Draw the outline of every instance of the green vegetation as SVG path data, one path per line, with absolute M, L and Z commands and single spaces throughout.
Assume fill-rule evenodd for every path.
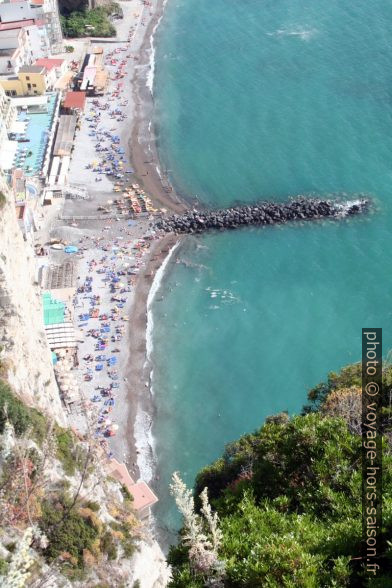
M 122 484 L 120 489 L 125 501 L 133 502 L 133 497 L 131 493 L 129 491 L 127 487 L 123 484 Z
M 100 505 L 96 502 L 92 501 L 88 501 L 85 503 L 85 507 L 93 511 L 94 512 L 99 512 L 100 508 Z
M 111 480 L 111 486 L 116 485 L 116 491 L 106 495 L 102 503 L 84 498 L 83 485 L 89 472 L 99 475 L 93 460 L 91 447 L 87 450 L 72 432 L 48 421 L 41 413 L 24 405 L 12 392 L 8 384 L 0 379 L 0 435 L 5 433 L 0 441 L 4 442 L 0 471 L 0 489 L 2 529 L 5 534 L 1 543 L 10 554 L 0 559 L 0 577 L 9 573 L 9 561 L 18 554 L 19 541 L 6 541 L 9 529 L 17 529 L 22 533 L 28 528 L 39 528 L 43 535 L 34 535 L 33 549 L 46 559 L 47 563 L 55 565 L 68 580 L 86 585 L 90 571 L 107 560 L 114 562 L 120 558 L 130 558 L 136 549 L 138 522 L 135 518 L 127 492 L 123 489 L 124 501 L 118 497 L 118 482 Z M 66 475 L 73 477 L 68 480 L 58 478 L 56 473 L 53 480 L 53 461 L 56 457 L 56 471 L 60 463 Z M 101 506 L 114 519 L 108 527 L 100 517 Z M 35 555 L 33 576 L 38 578 L 40 561 Z M 30 439 L 36 439 L 39 446 L 30 446 Z M 7 421 L 13 425 L 16 435 L 12 435 L 11 428 L 7 426 Z
M 100 6 L 91 10 L 86 8 L 82 10 L 71 12 L 68 14 L 62 14 L 61 20 L 64 37 L 86 37 L 90 36 L 97 37 L 110 37 L 115 36 L 116 32 L 115 28 L 109 19 L 110 16 L 123 14 L 120 7 L 116 2 L 105 6 Z
M 6 197 L 4 193 L 0 191 L 0 209 L 5 205 L 6 201 Z
M 169 561 L 173 567 L 173 579 L 170 584 L 171 588 L 197 588 L 215 584 L 230 587 L 304 588 L 369 586 L 373 587 L 392 586 L 392 464 L 391 447 L 385 441 L 383 456 L 383 526 L 379 543 L 382 547 L 378 561 L 382 572 L 368 583 L 363 574 L 361 552 L 362 517 L 361 508 L 361 437 L 352 431 L 353 416 L 347 412 L 345 402 L 340 403 L 339 394 L 346 398 L 348 390 L 354 397 L 361 382 L 360 365 L 346 367 L 340 374 L 330 374 L 327 382 L 310 391 L 309 404 L 303 415 L 290 418 L 284 413 L 268 418 L 260 429 L 227 446 L 222 457 L 199 473 L 196 480 L 195 496 L 206 486 L 212 507 L 218 514 L 222 536 L 219 543 L 218 556 L 223 568 L 219 575 L 216 568 L 197 568 L 194 545 L 181 543 L 170 550 Z M 384 381 L 388 393 L 391 389 L 391 367 L 384 370 Z M 198 498 L 196 505 L 199 510 L 202 504 Z M 206 534 L 209 529 L 201 523 Z M 189 532 L 183 529 L 181 536 Z
M 25 405 L 13 394 L 8 384 L 4 381 L 0 379 L 0 434 L 3 433 L 7 417 L 10 422 L 13 426 L 17 436 L 20 436 L 30 429 L 32 436 L 41 444 L 47 433 L 47 425 L 44 416 L 36 410 Z
M 0 576 L 6 574 L 8 569 L 8 563 L 5 559 L 1 558 L 0 559 Z
M 75 443 L 75 439 L 72 433 L 68 430 L 55 426 L 55 435 L 57 443 L 57 456 L 63 466 L 65 474 L 72 476 L 75 472 L 77 468 L 80 470 L 83 466 L 86 457 L 85 452 L 79 445 Z
M 124 553 L 124 557 L 129 558 L 134 554 L 136 547 L 135 538 L 132 532 L 133 528 L 132 524 L 127 521 L 120 522 L 122 523 L 114 522 L 109 523 L 110 527 L 115 531 L 119 532 L 120 536 L 120 542 Z
M 106 531 L 102 536 L 100 540 L 100 549 L 102 552 L 107 554 L 109 560 L 115 560 L 117 557 L 117 548 L 112 534 L 110 531 Z
M 39 523 L 42 530 L 46 535 L 48 539 L 48 545 L 45 551 L 45 555 L 49 561 L 53 561 L 61 555 L 63 559 L 67 559 L 76 567 L 83 567 L 83 551 L 86 549 L 91 550 L 94 542 L 100 533 L 90 518 L 84 517 L 74 509 L 70 509 L 70 499 L 64 494 L 54 503 L 47 500 L 42 503 L 42 517 Z

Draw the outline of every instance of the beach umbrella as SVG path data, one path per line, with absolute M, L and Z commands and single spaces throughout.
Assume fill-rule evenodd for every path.
M 64 252 L 70 254 L 77 253 L 79 251 L 78 247 L 74 246 L 67 246 L 64 248 Z
M 119 429 L 119 425 L 115 424 L 112 425 L 112 430 L 115 431 L 117 431 Z

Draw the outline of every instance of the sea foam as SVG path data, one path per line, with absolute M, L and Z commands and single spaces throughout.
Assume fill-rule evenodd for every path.
M 167 1 L 168 0 L 164 0 L 163 6 L 162 13 L 154 27 L 150 39 L 150 50 L 149 69 L 146 80 L 146 85 L 149 90 L 153 95 L 153 91 L 155 72 L 155 49 L 154 38 L 157 30 L 161 22 L 163 14 Z
M 297 37 L 303 40 L 307 41 L 314 37 L 318 33 L 317 29 L 304 29 L 295 27 L 291 29 L 278 29 L 271 33 L 267 33 L 268 36 L 279 37 Z
M 153 323 L 152 304 L 155 297 L 161 285 L 163 276 L 168 263 L 174 252 L 179 244 L 178 240 L 171 249 L 156 273 L 148 295 L 147 302 L 147 316 L 146 339 L 146 361 L 149 362 L 153 348 L 152 334 L 153 330 Z
M 155 461 L 154 440 L 151 429 L 152 425 L 152 418 L 139 406 L 137 412 L 134 428 L 134 434 L 136 447 L 138 451 L 138 456 L 137 461 L 141 479 L 148 482 L 152 479 Z M 157 293 L 161 286 L 163 277 L 168 263 L 179 244 L 178 240 L 171 249 L 156 273 L 147 298 L 147 316 L 146 339 L 146 365 L 150 360 L 153 348 L 153 341 L 152 337 L 153 329 L 153 324 L 152 303 Z M 153 395 L 153 370 L 150 371 L 150 391 Z

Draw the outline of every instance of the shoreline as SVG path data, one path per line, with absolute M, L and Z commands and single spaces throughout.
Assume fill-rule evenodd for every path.
M 183 240 L 177 235 L 161 235 L 154 245 L 146 262 L 144 271 L 139 273 L 130 311 L 130 327 L 128 335 L 128 362 L 125 372 L 129 382 L 128 393 L 129 397 L 127 423 L 125 433 L 130 453 L 130 459 L 134 458 L 132 464 L 128 464 L 139 478 L 142 472 L 153 478 L 154 449 L 150 437 L 156 411 L 151 388 L 151 359 L 147 357 L 148 298 L 156 273 L 164 262 L 173 246 Z M 139 50 L 137 54 L 138 60 L 131 81 L 132 100 L 134 105 L 134 115 L 128 140 L 128 154 L 138 182 L 150 197 L 155 205 L 174 213 L 182 213 L 189 208 L 186 202 L 178 196 L 171 184 L 162 181 L 162 177 L 158 172 L 161 168 L 154 129 L 154 106 L 153 83 L 149 83 L 152 65 L 156 69 L 156 63 L 150 63 L 155 34 L 158 28 L 168 0 L 157 0 L 153 14 L 148 24 Z
M 158 171 L 161 167 L 154 130 L 154 103 L 153 86 L 150 88 L 149 79 L 151 72 L 151 65 L 156 70 L 155 62 L 151 64 L 151 53 L 154 41 L 154 37 L 164 13 L 165 7 L 168 0 L 157 0 L 154 13 L 147 26 L 141 46 L 138 52 L 138 65 L 135 69 L 133 77 L 131 81 L 134 106 L 135 110 L 131 133 L 128 143 L 129 156 L 137 178 L 142 187 L 151 197 L 156 204 L 170 210 L 175 213 L 181 213 L 188 209 L 187 203 L 177 194 L 169 180 L 163 178 Z
M 128 282 L 123 309 L 111 325 L 112 331 L 118 324 L 124 332 L 121 343 L 109 343 L 107 351 L 113 346 L 119 347 L 118 359 L 116 400 L 108 417 L 119 428 L 115 437 L 104 439 L 102 424 L 94 433 L 107 452 L 126 464 L 133 479 L 139 480 L 143 463 L 151 461 L 153 447 L 144 441 L 155 417 L 156 410 L 151 390 L 151 365 L 147 358 L 147 336 L 149 295 L 155 276 L 171 249 L 181 238 L 176 235 L 153 234 L 147 248 L 135 250 L 136 243 L 150 233 L 156 216 L 149 214 L 148 218 L 138 218 L 131 226 L 126 217 L 121 217 L 114 203 L 118 197 L 114 191 L 114 182 L 103 174 L 98 177 L 90 163 L 103 157 L 96 150 L 96 129 L 107 129 L 118 134 L 125 153 L 125 160 L 134 170 L 132 180 L 143 188 L 156 208 L 164 208 L 170 212 L 183 212 L 189 208 L 173 191 L 165 191 L 156 168 L 160 165 L 151 122 L 155 102 L 146 81 L 150 75 L 152 39 L 163 13 L 166 0 L 153 0 L 150 6 L 138 0 L 121 3 L 125 13 L 124 20 L 119 23 L 115 39 L 104 44 L 105 59 L 120 47 L 128 47 L 127 55 L 121 53 L 119 58 L 128 57 L 121 97 L 113 99 L 112 92 L 117 83 L 113 75 L 116 66 L 110 68 L 110 81 L 105 96 L 97 99 L 89 98 L 75 140 L 68 181 L 69 185 L 83 185 L 88 188 L 89 200 L 64 200 L 58 210 L 58 219 L 46 225 L 46 236 L 39 240 L 45 242 L 54 237 L 79 246 L 77 266 L 77 288 L 83 287 L 87 279 L 93 278 L 91 294 L 100 299 L 100 313 L 110 315 L 114 303 L 100 273 L 105 268 L 119 273 L 133 262 L 138 267 L 137 274 L 121 281 Z M 97 340 L 89 336 L 89 329 L 100 327 L 99 319 L 91 319 L 84 326 L 79 317 L 88 311 L 91 296 L 82 294 L 75 295 L 73 322 L 81 337 L 78 352 L 79 367 L 75 369 L 80 391 L 80 403 L 69 415 L 70 424 L 83 434 L 89 434 L 89 419 L 99 424 L 104 402 L 94 403 L 98 386 L 107 387 L 110 382 L 106 366 L 99 373 L 94 370 L 95 362 L 82 358 L 96 355 L 95 344 Z M 113 108 L 122 106 L 123 115 L 114 118 L 102 107 L 106 102 Z M 68 257 L 62 253 L 50 251 L 50 262 L 61 263 Z M 110 206 L 110 215 L 104 219 L 95 211 Z M 121 251 L 117 254 L 107 254 L 114 246 Z M 92 381 L 86 381 L 86 370 L 92 374 Z M 142 429 L 137 415 L 145 416 Z M 91 120 L 99 112 L 99 119 Z M 90 42 L 99 45 L 99 39 Z
M 135 458 L 132 468 L 139 476 L 146 471 L 146 464 L 154 462 L 153 448 L 147 440 L 153 421 L 156 408 L 154 402 L 151 387 L 151 363 L 147 355 L 148 298 L 156 274 L 169 254 L 172 248 L 179 240 L 178 236 L 168 235 L 157 240 L 151 249 L 145 268 L 139 275 L 134 293 L 132 307 L 130 311 L 130 327 L 128 335 L 128 359 L 125 374 L 129 382 L 128 393 L 130 398 L 125 435 L 129 443 L 132 438 L 130 452 Z M 146 482 L 151 482 L 152 471 L 147 474 L 147 479 L 143 476 Z M 142 440 L 136 433 L 136 429 L 141 427 Z

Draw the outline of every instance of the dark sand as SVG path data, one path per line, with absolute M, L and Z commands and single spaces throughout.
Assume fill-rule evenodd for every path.
M 138 57 L 138 67 L 136 67 L 132 83 L 135 112 L 132 133 L 129 142 L 129 154 L 138 182 L 150 196 L 157 207 L 163 207 L 171 211 L 180 213 L 190 207 L 178 195 L 165 177 L 159 175 L 156 168 L 162 169 L 160 165 L 154 131 L 153 118 L 154 103 L 153 96 L 146 84 L 147 77 L 149 72 L 150 53 L 151 49 L 150 40 L 158 21 L 161 17 L 163 12 L 163 0 L 158 0 L 156 10 L 147 27 L 141 48 Z
M 182 213 L 190 207 L 180 198 L 165 178 L 161 178 L 156 168 L 160 166 L 152 122 L 154 105 L 152 94 L 146 85 L 146 81 L 149 70 L 150 48 L 150 40 L 156 25 L 163 12 L 163 1 L 159 0 L 156 10 L 147 27 L 142 45 L 138 57 L 138 67 L 136 67 L 132 83 L 135 112 L 131 136 L 129 140 L 129 154 L 137 181 L 151 198 L 156 207 L 164 208 L 171 212 Z M 130 315 L 129 350 L 129 359 L 126 376 L 129 383 L 128 421 L 125 433 L 127 440 L 130 457 L 127 465 L 135 477 L 139 477 L 140 473 L 137 464 L 137 452 L 134 434 L 136 414 L 139 406 L 153 419 L 155 409 L 149 387 L 151 367 L 146 362 L 147 298 L 156 273 L 163 261 L 179 238 L 174 235 L 165 235 L 154 242 L 148 255 L 144 271 L 140 272 L 135 290 L 133 304 Z

